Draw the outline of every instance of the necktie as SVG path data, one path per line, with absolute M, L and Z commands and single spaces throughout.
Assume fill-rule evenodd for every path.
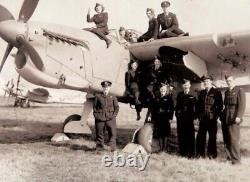
M 206 96 L 208 94 L 209 90 L 207 88 L 206 91 Z

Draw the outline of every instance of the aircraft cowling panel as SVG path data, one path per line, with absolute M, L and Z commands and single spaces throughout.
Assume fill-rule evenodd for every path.
M 207 71 L 206 62 L 199 57 L 193 53 L 192 52 L 188 52 L 188 54 L 183 57 L 183 61 L 185 66 L 192 71 L 197 75 L 200 77 L 202 77 L 205 73 L 206 75 Z
M 50 88 L 63 89 L 68 89 L 82 91 L 86 91 L 89 87 L 89 82 L 83 79 L 76 79 L 69 77 L 66 78 L 62 77 L 59 78 L 53 77 L 41 71 L 36 68 L 28 61 L 26 64 L 21 67 L 18 68 L 18 66 L 16 69 L 19 74 L 26 80 L 36 85 L 38 85 Z

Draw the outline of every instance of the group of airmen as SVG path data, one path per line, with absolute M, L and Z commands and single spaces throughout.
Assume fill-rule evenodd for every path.
M 168 1 L 162 1 L 161 5 L 163 12 L 156 17 L 158 18 L 155 18 L 155 13 L 153 9 L 151 8 L 147 8 L 146 10 L 146 14 L 149 19 L 149 24 L 147 32 L 137 38 L 135 37 L 131 37 L 130 33 L 123 27 L 120 27 L 119 32 L 120 36 L 122 40 L 121 41 L 122 43 L 133 42 L 138 42 L 151 41 L 160 38 L 164 38 L 182 36 L 188 36 L 189 34 L 182 31 L 179 27 L 178 20 L 175 14 L 171 12 L 169 12 L 170 2 Z M 109 34 L 108 25 L 108 13 L 104 12 L 105 8 L 102 4 L 96 3 L 95 10 L 97 14 L 95 14 L 92 18 L 90 15 L 90 10 L 88 11 L 87 18 L 87 22 L 93 22 L 97 25 L 95 26 L 97 27 L 88 29 L 90 31 L 94 33 L 106 42 L 107 46 L 107 48 L 111 46 L 112 41 L 105 36 Z
M 201 157 L 217 158 L 217 120 L 221 121 L 222 131 L 227 157 L 234 164 L 239 164 L 241 159 L 239 142 L 240 138 L 240 124 L 243 120 L 243 115 L 245 107 L 245 96 L 243 90 L 236 85 L 232 75 L 224 76 L 228 87 L 225 93 L 224 102 L 221 91 L 212 86 L 213 78 L 209 75 L 204 75 L 201 79 L 204 85 L 205 89 L 201 91 L 197 97 L 191 91 L 191 81 L 183 79 L 183 90 L 177 94 L 176 103 L 173 99 L 173 90 L 174 86 L 171 83 L 171 78 L 164 79 L 162 75 L 166 74 L 159 58 L 157 56 L 149 71 L 148 83 L 146 87 L 148 94 L 149 103 L 148 107 L 147 122 L 152 122 L 154 125 L 154 137 L 158 139 L 161 152 L 166 150 L 167 141 L 171 134 L 171 127 L 170 122 L 175 114 L 177 121 L 177 133 L 179 150 L 179 154 L 188 158 Z M 104 144 L 104 131 L 107 130 L 109 138 L 109 143 L 108 148 L 112 151 L 116 150 L 116 139 L 117 135 L 116 128 L 116 117 L 119 111 L 119 105 L 116 97 L 109 94 L 109 91 L 112 84 L 109 80 L 101 83 L 103 89 L 102 93 L 96 95 L 93 108 L 93 113 L 95 118 L 96 140 L 96 146 L 97 150 L 106 148 Z M 176 15 L 168 11 L 170 4 L 168 1 L 164 1 L 160 4 L 164 12 L 156 17 L 153 9 L 147 9 L 146 13 L 149 19 L 149 26 L 148 31 L 137 39 L 136 42 L 151 41 L 160 38 L 174 37 L 179 36 L 188 36 L 188 33 L 183 32 L 179 27 Z M 137 120 L 140 120 L 141 101 L 140 100 L 140 71 L 138 71 L 138 62 L 132 61 L 129 65 L 129 69 L 125 77 L 125 81 L 127 94 L 132 96 L 137 112 Z M 108 15 L 104 10 L 103 5 L 97 3 L 95 7 L 96 14 L 91 18 L 89 12 L 87 16 L 87 21 L 96 23 L 96 28 L 88 29 L 97 35 L 106 42 L 108 48 L 112 42 L 106 36 L 108 33 Z M 126 28 L 120 27 L 120 34 L 125 40 L 126 34 Z M 198 120 L 199 126 L 197 135 L 195 138 L 195 127 L 194 123 Z M 209 137 L 206 151 L 206 137 L 208 132 Z
M 161 78 L 161 72 L 164 73 L 162 69 L 161 62 L 157 57 L 153 65 L 151 73 L 156 80 L 152 79 L 150 83 L 147 87 L 149 94 L 148 116 L 145 122 L 152 122 L 154 127 L 153 137 L 159 140 L 160 151 L 165 151 L 167 148 L 167 143 L 171 134 L 171 126 L 170 122 L 175 114 L 177 123 L 177 134 L 179 151 L 179 155 L 190 158 L 199 157 L 205 158 L 206 156 L 212 159 L 217 157 L 217 124 L 220 120 L 227 157 L 233 164 L 239 164 L 241 160 L 240 153 L 240 124 L 243 120 L 243 116 L 245 108 L 245 95 L 243 89 L 235 85 L 235 81 L 232 75 L 224 76 L 228 86 L 223 100 L 221 91 L 213 86 L 213 78 L 209 75 L 204 75 L 201 79 L 205 89 L 201 90 L 197 97 L 191 88 L 191 83 L 188 79 L 183 79 L 182 90 L 177 95 L 176 102 L 173 98 L 173 92 L 170 88 L 174 86 L 169 82 Z M 112 83 L 109 81 L 103 81 L 101 84 L 104 92 L 96 96 L 94 104 L 94 112 L 96 128 L 97 148 L 104 149 L 104 139 L 103 134 L 105 125 L 110 139 L 109 147 L 111 151 L 116 150 L 116 119 L 119 109 L 117 98 L 108 94 Z M 134 95 L 134 101 L 135 105 L 140 105 L 140 95 L 137 71 L 138 63 L 133 61 L 130 66 L 132 70 L 128 71 L 126 77 L 126 83 L 130 92 Z M 197 123 L 199 127 L 195 138 L 195 124 Z M 209 137 L 206 151 L 207 132 Z

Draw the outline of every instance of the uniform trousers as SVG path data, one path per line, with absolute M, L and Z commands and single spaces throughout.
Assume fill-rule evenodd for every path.
M 203 118 L 200 122 L 199 128 L 196 140 L 196 155 L 199 157 L 205 157 L 206 155 L 205 151 L 206 143 L 206 138 L 207 132 L 209 136 L 207 150 L 207 154 L 209 158 L 216 158 L 217 156 L 217 147 L 216 143 L 217 133 L 217 120 L 213 119 Z
M 89 30 L 94 33 L 98 36 L 98 37 L 102 39 L 107 43 L 110 41 L 106 36 L 108 34 L 105 29 L 99 28 L 93 28 Z
M 237 124 L 228 124 L 222 123 L 222 128 L 223 138 L 226 150 L 226 151 L 228 158 L 229 159 L 234 163 L 240 163 L 241 158 L 240 153 L 240 126 Z
M 171 31 L 166 31 L 162 33 L 159 33 L 159 38 L 162 38 L 175 37 L 179 36 L 180 34 L 184 34 L 184 33 L 181 29 L 177 28 Z
M 177 134 L 178 138 L 179 150 L 181 156 L 194 157 L 195 151 L 195 134 L 193 121 L 194 121 L 191 117 L 191 119 L 187 117 L 186 118 L 182 117 L 178 117 L 177 120 Z
M 108 133 L 109 139 L 109 143 L 108 143 L 111 148 L 114 149 L 116 148 L 116 138 L 117 134 L 116 127 L 116 121 L 115 119 L 111 119 L 113 120 L 105 121 L 95 120 L 96 138 L 96 142 L 98 147 L 104 147 L 104 129 L 106 128 Z

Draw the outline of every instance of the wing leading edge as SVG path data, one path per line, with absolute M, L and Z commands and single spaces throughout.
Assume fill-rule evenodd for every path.
M 213 34 L 197 36 L 183 37 L 178 37 L 163 39 L 159 39 L 151 42 L 147 42 L 132 44 L 128 48 L 133 56 L 137 59 L 141 61 L 148 61 L 153 60 L 155 56 L 162 56 L 162 52 L 160 50 L 165 47 L 170 47 L 180 50 L 180 52 L 186 52 L 186 54 L 181 54 L 184 58 L 191 54 L 196 58 L 195 64 L 187 66 L 193 60 L 183 59 L 181 63 L 196 73 L 196 75 L 200 77 L 201 73 L 205 73 L 207 72 L 216 76 L 217 77 L 221 77 L 221 73 L 232 72 L 232 70 L 237 74 L 245 72 L 249 69 L 250 58 L 250 31 L 242 31 L 243 32 Z M 195 67 L 195 71 L 191 69 Z M 202 66 L 196 66 L 200 64 Z

